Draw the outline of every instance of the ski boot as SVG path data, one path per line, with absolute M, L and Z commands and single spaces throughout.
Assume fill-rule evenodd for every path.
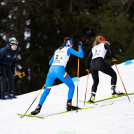
M 2 95 L 2 100 L 12 99 L 11 98 L 6 92 L 5 92 L 3 96 Z
M 13 97 L 14 99 L 17 98 L 13 93 L 13 92 L 12 90 L 9 94 L 9 96 L 12 100 Z
M 114 84 L 111 88 L 111 93 L 113 96 L 116 95 L 122 95 L 123 93 L 119 91 L 114 90 L 116 89 L 116 86 Z
M 67 103 L 66 107 L 67 111 L 76 110 L 80 109 L 80 108 L 76 106 L 72 106 L 72 100 L 68 100 Z
M 92 103 L 96 103 L 94 102 L 95 98 L 95 94 L 97 93 L 93 92 L 92 91 L 91 96 L 89 102 Z
M 33 111 L 30 113 L 33 115 L 35 115 L 39 113 L 41 109 L 42 106 L 38 104 L 37 108 Z

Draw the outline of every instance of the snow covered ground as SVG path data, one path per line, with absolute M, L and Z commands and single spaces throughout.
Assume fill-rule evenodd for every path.
M 116 102 L 112 105 L 108 105 L 103 107 L 97 107 L 90 109 L 82 110 L 77 112 L 71 112 L 59 115 L 51 116 L 44 118 L 46 119 L 33 118 L 27 117 L 21 118 L 15 113 L 25 113 L 25 112 L 39 92 L 39 90 L 27 94 L 21 95 L 16 99 L 10 100 L 0 100 L 0 134 L 120 134 L 134 134 L 134 95 L 129 96 L 132 103 L 129 103 L 127 96 L 122 97 L 102 102 L 99 102 L 105 104 L 111 102 Z M 43 116 L 58 112 L 65 111 L 66 107 L 66 104 L 68 89 L 65 84 L 61 84 L 56 86 L 53 86 L 51 92 L 47 98 L 39 115 Z M 126 65 L 122 64 L 117 65 L 118 68 L 126 88 L 128 93 L 134 92 L 134 64 Z M 96 101 L 97 100 L 112 96 L 111 95 L 110 77 L 100 72 L 100 81 L 96 97 Z M 85 93 L 86 87 L 87 76 L 80 77 L 79 86 L 79 99 L 84 100 Z M 90 92 L 92 84 L 92 78 L 89 74 L 89 79 L 87 97 L 87 101 L 90 97 Z M 125 92 L 118 74 L 117 73 L 118 79 L 117 86 L 117 90 Z M 36 108 L 39 101 L 40 96 L 39 96 L 28 112 L 29 113 Z M 85 105 L 81 102 L 79 102 L 79 107 L 89 107 L 90 103 Z M 73 100 L 73 105 L 76 105 L 76 89 Z M 113 67 L 116 72 L 115 65 Z M 131 61 L 134 62 L 134 60 Z

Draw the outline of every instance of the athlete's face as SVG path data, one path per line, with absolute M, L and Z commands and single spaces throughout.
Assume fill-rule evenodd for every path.
M 11 45 L 11 48 L 14 52 L 16 50 L 18 46 L 16 44 L 12 44 L 14 45 Z

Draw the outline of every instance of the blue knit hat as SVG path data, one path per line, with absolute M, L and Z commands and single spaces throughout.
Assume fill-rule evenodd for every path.
M 72 45 L 72 39 L 71 39 L 66 42 L 66 46 Z

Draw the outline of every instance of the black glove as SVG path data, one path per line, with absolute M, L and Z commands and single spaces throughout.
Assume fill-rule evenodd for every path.
M 82 46 L 82 42 L 80 41 L 78 41 L 78 45 L 81 46 Z
M 112 58 L 112 62 L 115 63 L 117 63 L 117 60 L 114 58 Z

